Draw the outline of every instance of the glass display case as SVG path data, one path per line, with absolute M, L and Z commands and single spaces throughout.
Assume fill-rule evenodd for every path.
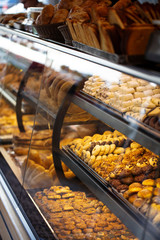
M 0 27 L 0 104 L 1 108 L 0 119 L 0 176 L 2 197 L 0 204 L 0 222 L 4 230 L 0 231 L 0 235 L 11 236 L 7 239 L 28 239 L 117 239 L 140 239 L 151 240 L 159 239 L 160 213 L 160 171 L 159 167 L 160 143 L 160 73 L 156 67 L 151 69 L 138 66 L 126 66 L 117 64 L 77 51 L 71 47 L 67 47 L 62 44 L 46 41 L 20 31 Z M 10 215 L 6 205 L 7 200 L 12 210 Z

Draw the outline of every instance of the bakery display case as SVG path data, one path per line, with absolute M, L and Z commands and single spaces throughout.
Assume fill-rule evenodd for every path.
M 133 66 L 120 65 L 76 50 L 63 44 L 50 41 L 46 41 L 32 35 L 0 26 L 0 71 L 1 96 L 0 101 L 2 110 L 0 126 L 1 135 L 7 135 L 3 128 L 7 124 L 17 129 L 10 130 L 11 136 L 8 142 L 1 141 L 0 165 L 1 189 L 3 193 L 3 197 L 0 203 L 1 209 L 0 220 L 3 226 L 8 226 L 11 221 L 11 227 L 4 227 L 5 231 L 14 239 L 21 239 L 21 235 L 24 231 L 26 239 L 124 239 L 137 239 L 154 240 L 159 239 L 160 213 L 160 174 L 159 163 L 160 147 L 160 74 L 157 67 Z M 4 199 L 8 199 L 14 211 L 18 207 L 15 221 L 20 224 L 20 232 L 16 228 L 9 213 L 5 216 L 7 212 Z M 10 115 L 14 113 L 14 120 Z

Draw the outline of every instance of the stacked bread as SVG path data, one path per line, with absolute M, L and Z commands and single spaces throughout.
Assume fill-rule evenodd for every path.
M 159 227 L 160 225 L 160 178 L 155 179 L 157 180 L 149 179 L 147 179 L 142 182 L 141 184 L 137 182 L 133 183 L 130 186 L 129 184 L 129 189 L 122 195 L 131 203 L 151 220 L 152 220 L 153 223 Z
M 153 153 L 135 142 L 132 142 L 119 132 L 115 130 L 114 132 L 107 131 L 102 134 L 104 135 L 96 134 L 92 136 L 87 136 L 83 138 L 79 138 L 74 140 L 68 145 L 71 150 L 87 164 L 106 180 L 111 183 L 112 186 L 120 192 L 127 190 L 129 185 L 134 182 L 141 182 L 147 178 L 153 178 L 157 177 L 157 170 L 158 156 Z
M 31 131 L 26 132 L 22 132 L 14 135 L 13 140 L 15 146 L 28 146 L 30 145 L 30 141 L 32 141 L 32 142 L 32 146 L 36 148 L 46 148 L 51 149 L 52 141 L 51 142 L 52 135 L 52 131 L 50 130 L 44 130 L 42 131 L 35 131 L 32 137 L 32 140 L 31 139 Z
M 47 104 L 47 107 L 51 108 L 53 112 L 57 112 L 63 101 L 67 95 L 71 90 L 79 81 L 83 81 L 84 77 L 79 73 L 68 68 L 64 66 L 62 66 L 62 68 L 60 72 L 58 72 L 52 69 L 47 68 L 44 73 L 44 75 L 42 81 L 42 89 L 40 93 L 40 101 Z M 71 103 L 66 116 L 65 121 L 78 121 L 76 120 L 82 121 L 87 120 L 91 118 L 91 115 L 90 115 L 76 105 L 72 103 Z
M 110 7 L 111 2 L 103 0 L 86 0 L 80 6 L 76 6 L 72 8 L 67 19 L 67 23 L 72 36 L 73 40 L 80 42 L 95 48 L 101 49 L 108 52 L 113 53 L 118 53 L 130 55 L 144 55 L 151 33 L 155 30 L 155 26 L 152 25 L 152 20 L 160 19 L 159 8 L 160 10 L 160 4 L 153 5 L 149 3 L 141 4 L 137 1 L 133 3 L 131 0 L 119 0 L 114 6 Z
M 53 228 L 59 239 L 67 239 L 65 240 L 74 239 L 116 239 L 136 239 L 121 222 L 103 203 L 99 201 L 94 197 L 89 197 L 83 192 L 73 191 L 68 187 L 54 186 L 49 189 L 45 189 L 35 194 L 34 199 L 37 204 L 49 223 Z
M 29 93 L 31 95 L 37 98 L 38 98 L 40 88 L 42 80 L 42 74 L 37 71 L 36 72 L 30 73 L 29 78 L 28 76 L 27 82 L 25 87 L 25 91 Z
M 111 83 L 101 79 L 99 76 L 92 76 L 85 82 L 84 86 L 83 91 L 92 96 L 113 107 L 121 112 L 131 116 L 136 119 L 142 121 L 147 113 L 156 107 L 160 107 L 160 86 L 155 84 L 150 83 L 144 80 L 136 78 L 123 74 L 118 82 L 113 82 Z

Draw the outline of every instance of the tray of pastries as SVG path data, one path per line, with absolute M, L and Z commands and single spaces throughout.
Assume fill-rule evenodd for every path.
M 82 139 L 78 138 L 71 141 L 68 145 L 63 147 L 63 151 L 80 164 L 91 174 L 99 181 L 100 181 L 112 190 L 114 194 L 126 204 L 135 212 L 135 209 L 130 206 L 130 203 L 137 205 L 137 209 L 142 213 L 147 216 L 147 211 L 149 205 L 153 207 L 157 204 L 159 204 L 159 188 L 159 179 L 160 175 L 158 166 L 159 160 L 159 156 L 156 155 L 136 142 L 132 141 L 122 134 L 115 130 L 115 132 L 107 131 L 102 134 L 95 134 L 92 136 L 86 136 Z M 153 220 L 156 216 L 156 220 L 152 222 L 159 224 L 157 214 L 159 214 L 159 206 L 156 206 L 156 210 L 151 215 L 150 219 Z M 151 200 L 153 200 L 154 205 L 151 205 Z M 143 188 L 144 190 L 138 194 Z M 143 209 L 142 203 L 145 205 Z M 125 201 L 126 198 L 129 201 Z M 139 199 L 140 196 L 142 200 Z
M 144 179 L 157 177 L 158 167 L 158 156 L 153 153 L 134 141 L 132 141 L 122 134 L 115 130 L 114 132 L 106 131 L 102 134 L 95 134 L 92 136 L 86 136 L 83 138 L 77 138 L 70 142 L 67 146 L 63 147 L 64 150 L 72 153 L 72 157 L 74 154 L 74 159 L 91 171 L 89 172 L 96 173 L 94 176 L 99 175 L 107 185 L 109 184 L 114 190 L 115 188 L 117 192 L 122 193 L 128 189 L 130 184 L 136 182 L 142 183 Z
M 87 193 L 80 191 L 71 190 L 68 186 L 51 186 L 50 188 L 39 191 L 32 195 L 37 205 L 44 215 L 46 219 L 57 235 L 59 239 L 106 239 L 106 237 L 109 239 L 131 239 L 138 240 L 132 233 L 131 234 L 125 226 L 103 203 L 99 201 L 93 196 Z
M 112 109 L 118 113 L 125 118 L 130 120 L 130 121 L 134 119 L 138 124 L 140 123 L 153 131 L 153 129 L 157 137 L 159 134 L 159 130 L 160 126 L 158 121 L 160 112 L 159 110 L 160 102 L 160 88 L 158 85 L 150 83 L 144 80 L 136 78 L 123 74 L 122 74 L 119 81 L 110 83 L 106 81 L 95 75 L 90 77 L 84 84 L 81 94 L 85 94 L 88 98 L 90 95 L 92 98 L 102 102 L 103 105 L 110 109 Z M 152 120 L 146 116 L 152 116 Z M 150 127 L 146 126 L 148 122 Z

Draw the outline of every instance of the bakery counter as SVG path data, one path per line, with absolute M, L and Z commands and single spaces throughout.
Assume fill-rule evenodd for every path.
M 37 239 L 95 239 L 100 240 L 112 239 L 123 240 L 128 239 L 159 240 L 159 180 L 160 176 L 159 169 L 159 124 L 160 92 L 159 79 L 160 75 L 158 71 L 152 71 L 139 67 L 119 65 L 110 61 L 83 53 L 73 48 L 54 42 L 45 40 L 30 34 L 0 26 L 0 31 L 11 36 L 10 40 L 11 44 L 9 48 L 10 63 L 7 68 L 6 75 L 1 76 L 5 88 L 1 91 L 6 94 L 8 89 L 14 92 L 16 97 L 16 111 L 18 126 L 15 118 L 12 122 L 7 115 L 4 119 L 0 126 L 4 132 L 3 126 L 6 122 L 17 127 L 17 131 L 13 133 L 13 145 L 8 147 L 7 151 L 10 156 L 9 162 L 5 161 L 6 156 L 2 156 L 1 169 L 24 211 L 25 215 L 36 233 Z M 23 108 L 23 100 L 34 109 L 34 126 L 30 128 L 30 122 L 26 122 L 27 128 L 24 127 L 25 119 Z M 19 181 L 19 173 L 13 172 L 15 164 L 22 178 Z M 21 59 L 25 59 L 19 68 L 15 68 Z M 12 178 L 15 180 L 16 184 L 12 184 Z M 13 77 L 16 83 L 11 82 Z M 17 49 L 22 51 L 18 54 Z M 39 47 L 35 49 L 36 43 Z

